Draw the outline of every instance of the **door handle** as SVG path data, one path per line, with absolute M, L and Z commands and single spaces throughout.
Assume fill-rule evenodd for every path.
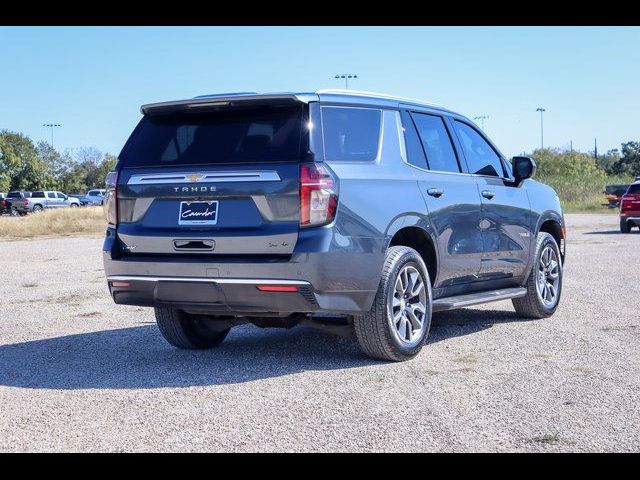
M 429 188 L 427 191 L 428 195 L 432 196 L 433 197 L 438 198 L 444 194 L 443 190 L 435 188 Z
M 485 190 L 481 193 L 484 198 L 490 199 L 494 198 L 495 194 L 494 192 L 487 190 Z

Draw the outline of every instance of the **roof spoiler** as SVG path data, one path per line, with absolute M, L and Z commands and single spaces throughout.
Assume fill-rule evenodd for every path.
M 163 114 L 180 111 L 192 111 L 212 109 L 228 106 L 241 103 L 252 103 L 256 104 L 267 103 L 297 103 L 310 101 L 306 97 L 294 94 L 256 94 L 247 92 L 243 93 L 212 95 L 203 96 L 190 99 L 147 104 L 141 106 L 141 113 L 144 115 Z

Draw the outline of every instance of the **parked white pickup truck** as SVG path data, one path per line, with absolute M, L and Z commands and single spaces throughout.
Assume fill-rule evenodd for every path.
M 38 213 L 47 208 L 78 207 L 80 206 L 80 202 L 78 198 L 74 197 L 70 197 L 63 193 L 58 191 L 34 191 L 31 196 L 20 202 L 15 202 L 14 206 L 18 212 L 23 213 L 31 212 Z

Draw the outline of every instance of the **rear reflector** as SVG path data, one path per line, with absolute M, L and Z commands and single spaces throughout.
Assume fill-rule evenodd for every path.
M 130 282 L 124 281 L 115 281 L 111 282 L 111 284 L 112 287 L 128 287 L 130 286 Z
M 257 285 L 257 289 L 261 291 L 268 292 L 298 292 L 298 286 L 284 285 Z

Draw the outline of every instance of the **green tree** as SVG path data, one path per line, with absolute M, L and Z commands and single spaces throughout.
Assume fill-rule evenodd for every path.
M 605 171 L 608 175 L 617 174 L 616 168 L 621 158 L 620 153 L 618 149 L 612 149 L 603 154 L 604 155 L 599 155 L 596 161 L 596 165 L 601 169 Z
M 619 161 L 616 168 L 617 169 L 616 173 L 626 175 L 636 176 L 640 175 L 640 142 L 630 141 L 622 144 L 622 156 Z
M 48 167 L 39 155 L 37 150 L 31 139 L 24 135 L 6 130 L 0 130 L 0 167 L 3 172 L 0 180 L 5 187 L 7 183 L 7 178 L 9 181 L 7 190 L 11 189 L 22 190 L 32 190 L 42 188 L 47 186 L 47 182 L 51 180 Z
M 95 184 L 101 188 L 104 188 L 105 181 L 108 173 L 114 169 L 117 162 L 117 157 L 108 153 L 105 153 L 102 162 L 99 164 L 98 169 L 99 183 Z

